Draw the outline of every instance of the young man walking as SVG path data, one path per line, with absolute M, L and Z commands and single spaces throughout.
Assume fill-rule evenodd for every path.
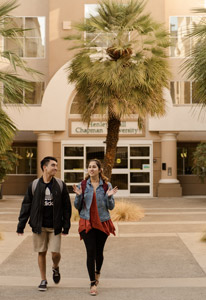
M 34 251 L 38 253 L 38 261 L 41 277 L 41 282 L 38 288 L 41 291 L 47 291 L 46 263 L 46 256 L 48 248 L 51 251 L 53 264 L 52 270 L 53 274 L 53 279 L 56 284 L 58 284 L 60 280 L 59 264 L 61 257 L 60 251 L 61 243 L 61 234 L 66 235 L 68 234 L 70 228 L 71 208 L 71 204 L 69 194 L 65 183 L 59 179 L 54 177 L 57 171 L 57 158 L 48 156 L 41 161 L 41 168 L 43 172 L 42 177 L 33 181 L 29 186 L 26 194 L 23 200 L 20 212 L 18 225 L 17 226 L 17 232 L 20 236 L 24 233 L 24 229 L 28 220 L 33 232 L 33 239 Z

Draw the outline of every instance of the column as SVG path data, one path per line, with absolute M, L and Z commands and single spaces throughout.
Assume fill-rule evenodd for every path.
M 40 165 L 40 161 L 46 156 L 53 156 L 53 136 L 54 132 L 36 132 L 37 136 L 37 171 L 38 177 L 40 177 L 42 173 L 42 171 Z
M 177 134 L 175 133 L 160 133 L 161 137 L 161 179 L 159 180 L 158 191 L 158 196 L 161 197 L 177 197 L 182 195 L 182 189 L 177 178 Z

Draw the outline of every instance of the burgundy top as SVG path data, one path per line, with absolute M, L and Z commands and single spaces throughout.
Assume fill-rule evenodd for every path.
M 80 218 L 79 225 L 79 233 L 80 233 L 84 230 L 85 230 L 87 234 L 92 228 L 94 228 L 104 232 L 105 233 L 109 236 L 111 232 L 114 236 L 115 234 L 115 228 L 111 219 L 107 220 L 108 221 L 101 222 L 99 217 L 96 199 L 96 194 L 94 191 L 93 196 L 92 203 L 90 209 L 90 220 L 85 220 L 87 219 Z

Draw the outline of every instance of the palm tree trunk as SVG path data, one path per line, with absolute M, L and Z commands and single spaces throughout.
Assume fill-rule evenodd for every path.
M 120 120 L 110 115 L 108 122 L 107 134 L 106 143 L 106 154 L 104 158 L 104 163 L 103 167 L 105 176 L 108 177 L 109 180 L 111 180 L 111 175 L 114 164 L 116 153 L 116 148 L 119 138 L 119 132 L 120 124 L 121 124 Z

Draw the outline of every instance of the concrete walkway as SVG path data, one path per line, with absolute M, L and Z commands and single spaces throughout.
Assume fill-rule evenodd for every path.
M 206 243 L 199 241 L 206 228 L 206 197 L 183 197 L 181 198 L 165 198 L 129 199 L 145 208 L 145 217 L 139 222 L 120 222 L 115 224 L 117 235 L 109 237 L 105 249 L 105 259 L 100 280 L 98 299 L 151 300 L 205 300 L 206 296 Z M 62 239 L 62 258 L 60 267 L 62 279 L 59 285 L 55 286 L 52 280 L 50 253 L 47 257 L 48 291 L 43 293 L 36 290 L 40 280 L 37 263 L 37 256 L 32 249 L 32 240 L 31 229 L 27 227 L 24 236 L 18 236 L 15 232 L 22 197 L 15 197 L 9 196 L 0 201 L 0 231 L 3 235 L 3 240 L 0 241 L 0 300 L 13 299 L 17 300 L 28 299 L 70 299 L 92 299 L 88 292 L 89 281 L 86 266 L 86 257 L 84 245 L 77 234 L 78 224 L 73 221 L 69 236 Z

